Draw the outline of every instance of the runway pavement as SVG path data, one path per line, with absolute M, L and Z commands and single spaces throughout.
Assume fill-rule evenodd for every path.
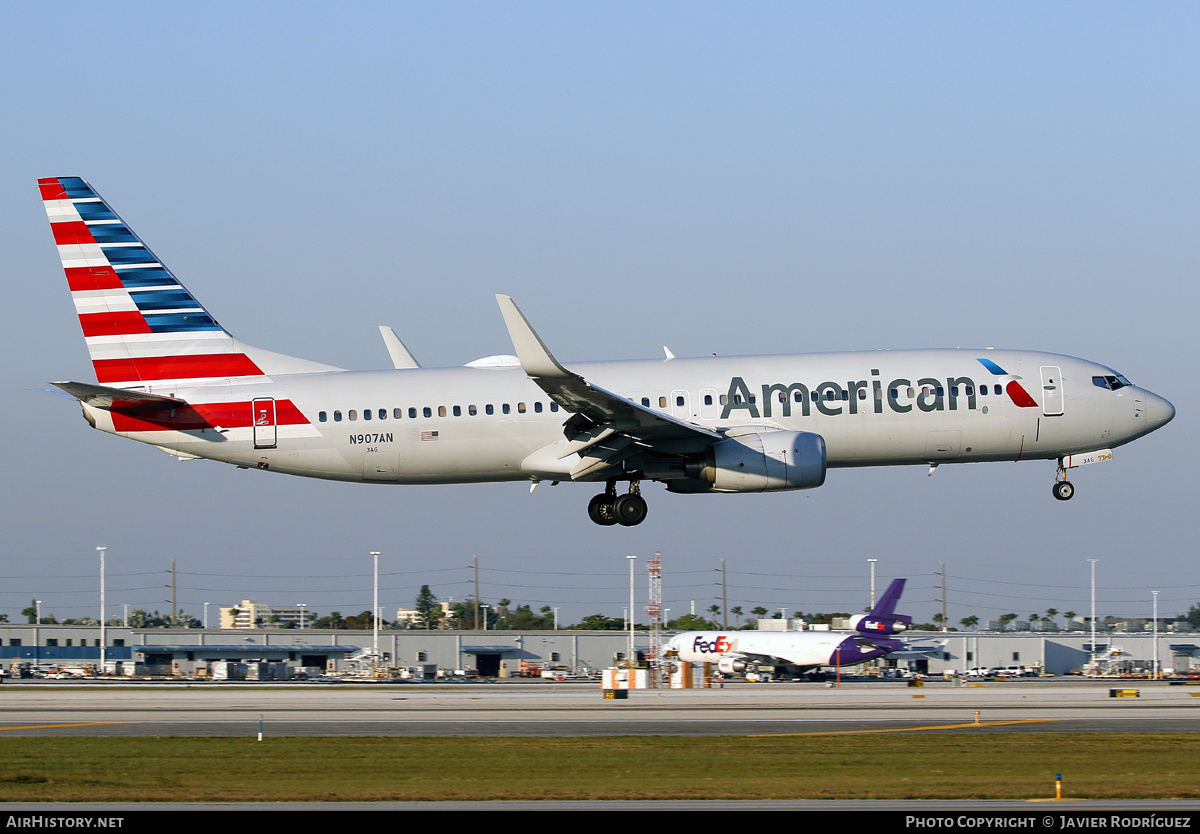
M 627 700 L 605 700 L 597 683 L 364 684 L 272 684 L 51 682 L 7 681 L 0 688 L 0 734 L 11 736 L 246 736 L 258 733 L 286 736 L 581 736 L 660 735 L 688 736 L 862 733 L 1200 732 L 1200 687 L 1145 681 L 1091 681 L 1075 678 L 991 682 L 970 686 L 936 680 L 914 689 L 901 682 L 854 682 L 834 688 L 818 683 L 727 684 L 723 689 L 632 691 Z M 1110 697 L 1111 690 L 1137 691 L 1137 697 Z

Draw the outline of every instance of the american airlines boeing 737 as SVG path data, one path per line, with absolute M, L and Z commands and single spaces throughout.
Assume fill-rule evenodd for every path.
M 560 364 L 508 296 L 496 296 L 517 356 L 493 356 L 458 368 L 422 369 L 388 327 L 381 328 L 395 368 L 381 371 L 352 371 L 251 347 L 229 334 L 83 178 L 40 178 L 41 194 L 98 382 L 55 382 L 81 402 L 85 419 L 97 429 L 150 444 L 182 459 L 202 458 L 286 474 L 368 483 L 417 484 L 517 481 L 587 482 L 604 485 L 587 506 L 596 524 L 636 526 L 647 514 L 641 483 L 658 480 L 674 493 L 770 492 L 820 487 L 829 468 L 910 465 L 1028 460 L 1057 461 L 1053 495 L 1063 501 L 1074 495 L 1065 473 L 1075 466 L 1111 459 L 1111 450 L 1163 426 L 1175 416 L 1172 404 L 1099 363 L 1057 354 L 1007 350 L 922 350 L 693 358 Z

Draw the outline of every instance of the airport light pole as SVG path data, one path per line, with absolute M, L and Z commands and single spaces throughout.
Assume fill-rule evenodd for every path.
M 630 594 L 629 615 L 628 619 L 629 627 L 629 641 L 627 659 L 627 669 L 633 669 L 635 665 L 634 660 L 635 655 L 634 646 L 635 595 L 634 588 L 634 566 L 636 559 L 636 555 L 629 555 L 629 586 Z
M 869 558 L 867 559 L 870 569 L 870 602 L 872 610 L 875 606 L 876 595 L 875 576 L 875 568 L 878 560 L 875 558 Z
M 1088 560 L 1091 564 L 1091 611 L 1090 615 L 1091 623 L 1091 643 L 1089 655 L 1092 661 L 1095 662 L 1096 652 L 1096 620 L 1095 597 L 1095 571 L 1097 559 L 1093 558 Z M 1094 672 L 1098 670 L 1093 669 Z
M 105 614 L 105 561 L 106 547 L 99 545 L 96 549 L 99 554 L 100 562 L 100 675 L 104 675 L 106 668 L 106 637 Z
M 1159 590 L 1155 588 L 1152 592 L 1153 596 L 1153 630 L 1154 652 L 1154 679 L 1158 680 L 1161 676 L 1159 654 L 1158 627 L 1158 598 Z
M 380 552 L 372 550 L 371 554 L 373 558 L 373 581 L 374 585 L 373 594 L 372 620 L 373 628 L 372 673 L 373 677 L 377 674 L 379 654 L 378 649 L 378 560 Z

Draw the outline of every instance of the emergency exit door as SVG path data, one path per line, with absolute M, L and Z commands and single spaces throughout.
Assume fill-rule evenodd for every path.
M 277 444 L 276 407 L 274 398 L 257 398 L 252 401 L 252 415 L 254 446 L 255 449 L 275 448 Z

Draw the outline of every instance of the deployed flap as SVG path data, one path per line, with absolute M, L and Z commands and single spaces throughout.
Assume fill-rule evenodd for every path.
M 126 412 L 161 411 L 187 406 L 186 401 L 180 399 L 137 391 L 113 388 L 88 383 L 72 382 L 52 382 L 51 384 L 73 396 L 87 405 L 108 410 L 114 409 Z
M 395 369 L 413 369 L 421 367 L 399 338 L 391 327 L 380 325 L 379 329 Z
M 553 356 L 510 297 L 497 294 L 497 299 L 516 352 L 527 375 L 557 403 L 569 412 L 581 414 L 595 424 L 619 423 L 617 431 L 652 447 L 654 441 L 695 439 L 705 444 L 721 437 L 718 432 L 652 410 L 590 383 L 580 376 L 564 368 Z

